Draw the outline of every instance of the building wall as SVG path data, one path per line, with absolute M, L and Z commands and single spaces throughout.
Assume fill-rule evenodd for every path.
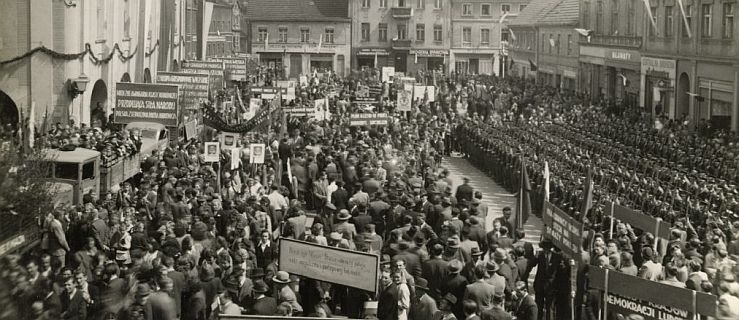
M 739 49 L 737 44 L 739 29 L 733 17 L 737 12 L 739 4 L 734 2 L 714 1 L 684 1 L 686 13 L 690 18 L 690 35 L 685 28 L 678 2 L 669 2 L 652 3 L 656 14 L 656 31 L 646 17 L 644 24 L 645 32 L 642 59 L 661 59 L 675 64 L 670 66 L 669 72 L 653 71 L 649 63 L 642 65 L 642 78 L 640 102 L 646 107 L 646 111 L 654 113 L 658 111 L 657 104 L 661 104 L 663 113 L 671 118 L 679 118 L 686 114 L 689 120 L 694 123 L 702 119 L 714 121 L 713 126 L 717 128 L 729 128 L 736 131 L 739 125 Z M 688 92 L 698 94 L 706 100 L 702 102 L 690 96 Z M 655 87 L 659 79 L 664 80 L 665 87 Z
M 343 61 L 342 73 L 348 74 L 350 67 L 350 55 L 351 51 L 350 38 L 350 22 L 288 22 L 252 21 L 250 25 L 252 52 L 260 54 L 261 60 L 274 59 L 281 59 L 283 64 L 288 70 L 288 74 L 306 74 L 311 72 L 311 60 L 320 57 L 330 56 L 333 61 L 333 70 L 338 71 Z M 326 29 L 334 29 L 334 42 L 330 43 L 324 38 L 319 52 L 318 44 L 322 33 L 323 35 Z M 308 29 L 311 37 L 307 43 L 301 43 L 301 29 Z M 263 27 L 268 31 L 268 47 L 265 51 L 265 42 L 260 37 L 260 31 Z M 281 42 L 279 36 L 280 28 L 287 28 L 287 38 L 285 42 Z M 291 66 L 299 60 L 300 66 Z
M 557 87 L 561 87 L 567 90 L 578 90 L 579 56 L 579 50 L 578 43 L 579 35 L 574 29 L 577 25 L 568 25 L 564 26 L 542 26 L 538 28 L 538 37 L 539 41 L 538 50 L 538 70 L 540 74 L 544 73 L 552 76 L 546 76 L 545 84 Z
M 362 65 L 375 59 L 373 54 L 363 54 L 368 49 L 383 49 L 372 52 L 378 52 L 377 67 L 394 65 L 401 60 L 406 66 L 407 73 L 414 74 L 419 70 L 427 69 L 427 58 L 445 60 L 450 45 L 449 28 L 449 18 L 450 6 L 449 1 L 439 0 L 405 0 L 404 7 L 412 9 L 411 17 L 393 17 L 393 8 L 400 8 L 400 0 L 387 0 L 383 3 L 379 0 L 369 0 L 369 7 L 363 7 L 364 0 L 350 0 L 350 14 L 352 18 L 352 46 L 353 50 L 352 67 L 358 70 L 362 58 Z M 397 36 L 399 25 L 406 25 L 408 46 L 394 46 L 398 50 L 393 50 L 393 39 Z M 434 41 L 434 25 L 441 26 L 442 36 L 441 41 Z M 369 26 L 369 39 L 362 39 L 362 26 L 366 22 Z M 418 25 L 424 25 L 424 40 L 417 39 L 416 32 Z M 387 25 L 387 39 L 380 39 L 380 24 Z
M 0 33 L 0 57 L 12 57 L 20 55 L 35 47 L 42 45 L 59 52 L 76 53 L 85 51 L 85 43 L 89 43 L 96 57 L 108 56 L 116 43 L 126 56 L 136 51 L 133 59 L 123 62 L 117 53 L 107 64 L 93 62 L 89 55 L 82 59 L 74 60 L 53 59 L 47 55 L 39 53 L 0 69 L 0 87 L 27 116 L 33 103 L 37 122 L 41 123 L 46 113 L 52 121 L 65 123 L 71 118 L 77 123 L 90 123 L 90 108 L 99 102 L 107 114 L 111 114 L 115 101 L 115 84 L 127 72 L 133 81 L 141 82 L 145 79 L 155 79 L 159 51 L 157 47 L 150 55 L 145 54 L 151 50 L 159 37 L 159 2 L 143 0 L 118 1 L 112 0 L 88 1 L 77 0 L 75 7 L 68 7 L 61 1 L 48 2 L 39 0 L 25 1 L 11 1 L 4 3 L 0 18 L 3 27 Z M 68 93 L 67 79 L 79 78 L 83 73 L 89 80 L 87 91 L 73 99 Z M 93 94 L 93 87 L 100 80 L 97 91 Z M 29 23 L 29 21 L 47 21 L 51 23 Z M 146 69 L 150 76 L 144 77 Z
M 510 41 L 508 48 L 510 75 L 515 77 L 528 78 L 536 77 L 536 72 L 531 71 L 531 67 L 530 62 L 537 63 L 537 52 L 539 44 L 539 33 L 537 29 L 533 27 L 519 26 L 513 26 L 509 28 L 514 36 L 515 34 L 515 40 Z
M 233 22 L 233 7 L 229 5 L 214 4 L 207 42 L 206 57 L 212 57 L 227 56 L 231 55 L 235 52 L 233 40 L 234 36 L 232 20 Z

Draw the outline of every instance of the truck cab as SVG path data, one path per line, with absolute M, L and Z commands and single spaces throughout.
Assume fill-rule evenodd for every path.
M 63 151 L 56 149 L 43 149 L 43 161 L 50 162 L 49 171 L 46 176 L 45 180 L 52 183 L 59 183 L 71 186 L 72 200 L 74 204 L 80 204 L 84 195 L 90 193 L 97 196 L 100 191 L 100 154 L 98 151 L 81 148 L 77 148 L 72 151 Z M 68 188 L 62 188 L 60 193 L 57 197 L 67 198 L 69 193 Z M 69 200 L 59 199 L 63 202 L 67 202 Z
M 140 152 L 143 156 L 142 161 L 156 149 L 163 151 L 169 143 L 170 135 L 169 131 L 166 126 L 158 123 L 148 122 L 132 122 L 127 124 L 125 128 L 130 132 L 135 131 L 140 132 L 142 143 Z

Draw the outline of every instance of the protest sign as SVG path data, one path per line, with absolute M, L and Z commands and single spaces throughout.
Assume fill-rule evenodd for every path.
M 261 99 L 257 98 L 251 98 L 249 101 L 249 108 L 247 112 L 243 115 L 244 120 L 249 120 L 254 117 L 260 108 L 261 106 Z
M 223 132 L 220 137 L 221 147 L 222 150 L 229 150 L 235 147 L 236 147 L 236 142 L 238 141 L 240 134 L 231 132 Z
M 159 123 L 166 126 L 175 127 L 179 126 L 178 91 L 178 86 L 174 85 L 131 83 L 116 83 L 116 106 L 114 114 L 114 123 L 125 124 L 138 121 Z
M 306 116 L 310 115 L 312 116 L 315 112 L 315 108 L 313 107 L 306 107 L 296 106 L 294 107 L 283 107 L 283 111 L 287 114 L 298 117 L 301 116 Z
M 380 125 L 384 126 L 389 124 L 389 120 L 390 118 L 387 113 L 354 113 L 350 115 L 350 126 L 359 126 L 376 125 Z
M 263 164 L 265 159 L 265 144 L 250 144 L 250 163 L 255 164 Z
M 182 61 L 182 67 L 180 72 L 184 73 L 209 74 L 209 89 L 212 95 L 216 93 L 216 92 L 224 87 L 224 66 L 223 62 L 211 61 Z
M 235 147 L 230 150 L 231 152 L 231 170 L 234 170 L 239 168 L 241 161 L 241 156 L 240 158 L 241 152 L 241 148 L 239 147 Z
M 328 107 L 328 102 L 326 98 L 322 98 L 324 99 L 320 99 L 314 100 L 314 118 L 319 121 L 325 120 Z
M 222 62 L 224 66 L 225 74 L 226 79 L 232 81 L 247 81 L 247 65 L 246 58 L 238 57 L 211 57 L 207 60 L 217 62 Z
M 205 142 L 205 151 L 206 149 L 205 157 L 205 161 L 208 162 L 218 162 L 220 159 L 220 146 L 219 142 Z
M 185 129 L 186 139 L 190 140 L 191 139 L 197 138 L 197 122 L 196 120 L 192 120 L 185 123 Z
M 381 81 L 384 82 L 392 83 L 393 81 L 394 76 L 395 72 L 395 67 L 382 67 L 382 76 Z
M 425 95 L 427 92 L 428 100 L 428 101 L 433 102 L 435 101 L 435 87 L 433 86 L 426 86 L 426 90 Z
M 413 99 L 414 101 L 417 99 L 423 100 L 424 99 L 424 95 L 426 91 L 426 86 L 420 85 L 414 85 L 413 95 Z
M 412 94 L 410 91 L 402 90 L 397 92 L 397 110 L 400 111 L 411 111 L 412 103 L 411 98 L 412 100 Z
M 634 227 L 644 231 L 651 232 L 659 238 L 670 239 L 672 225 L 667 222 L 655 218 L 649 215 L 629 209 L 629 208 L 610 202 L 605 202 L 605 216 L 612 216 L 616 219 L 629 224 Z
M 641 317 L 640 319 L 649 320 L 662 320 L 666 319 L 675 320 L 689 320 L 693 319 L 693 315 L 686 310 L 678 308 L 669 307 L 652 303 L 648 301 L 641 300 L 610 293 L 606 293 L 606 302 L 608 305 L 608 315 L 605 319 L 633 319 L 632 315 L 637 315 Z
M 275 99 L 276 95 L 280 94 L 284 96 L 288 94 L 287 88 L 273 87 L 249 87 L 249 91 L 254 95 L 260 95 L 261 99 Z
M 308 77 L 303 75 L 302 74 L 299 78 L 299 84 L 302 86 L 307 86 L 308 84 Z
M 281 270 L 294 274 L 318 280 L 342 285 L 372 292 L 376 292 L 378 279 L 379 259 L 377 255 L 332 247 L 285 238 L 279 238 L 279 266 Z
M 568 257 L 580 261 L 580 251 L 582 244 L 582 238 L 580 234 L 582 225 L 566 213 L 549 202 L 545 202 L 543 213 L 543 222 L 546 226 L 545 230 L 545 234 L 552 239 L 553 243 Z
M 198 110 L 200 106 L 201 101 L 208 101 L 209 75 L 205 74 L 186 73 L 174 72 L 157 72 L 157 84 L 165 84 L 178 85 L 180 89 L 180 106 L 185 110 Z

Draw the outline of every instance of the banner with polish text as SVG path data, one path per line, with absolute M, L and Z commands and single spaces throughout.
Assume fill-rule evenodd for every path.
M 122 83 L 120 82 L 116 84 L 116 106 L 114 114 L 114 123 L 125 124 L 138 121 L 159 123 L 166 126 L 173 127 L 177 127 L 179 124 L 178 102 L 179 98 L 177 85 L 168 85 L 144 83 Z

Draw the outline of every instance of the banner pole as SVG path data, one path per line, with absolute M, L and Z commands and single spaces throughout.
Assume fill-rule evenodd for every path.
M 694 290 L 691 291 L 692 295 L 692 306 L 691 304 L 693 315 L 693 319 L 700 319 L 699 315 L 698 317 L 697 302 L 697 292 Z
M 610 204 L 610 222 L 609 235 L 609 239 L 613 239 L 614 224 L 614 210 L 615 204 L 616 203 L 612 202 Z
M 654 241 L 653 248 L 654 252 L 658 252 L 657 249 L 659 241 L 659 237 L 660 223 L 662 220 L 661 218 L 657 217 L 656 219 L 654 235 L 655 240 Z
M 603 312 L 602 318 L 600 318 L 600 313 L 599 316 L 599 320 L 602 319 L 607 319 L 607 313 L 608 305 L 607 301 L 608 297 L 608 293 L 609 273 L 609 269 L 605 269 L 604 285 Z

